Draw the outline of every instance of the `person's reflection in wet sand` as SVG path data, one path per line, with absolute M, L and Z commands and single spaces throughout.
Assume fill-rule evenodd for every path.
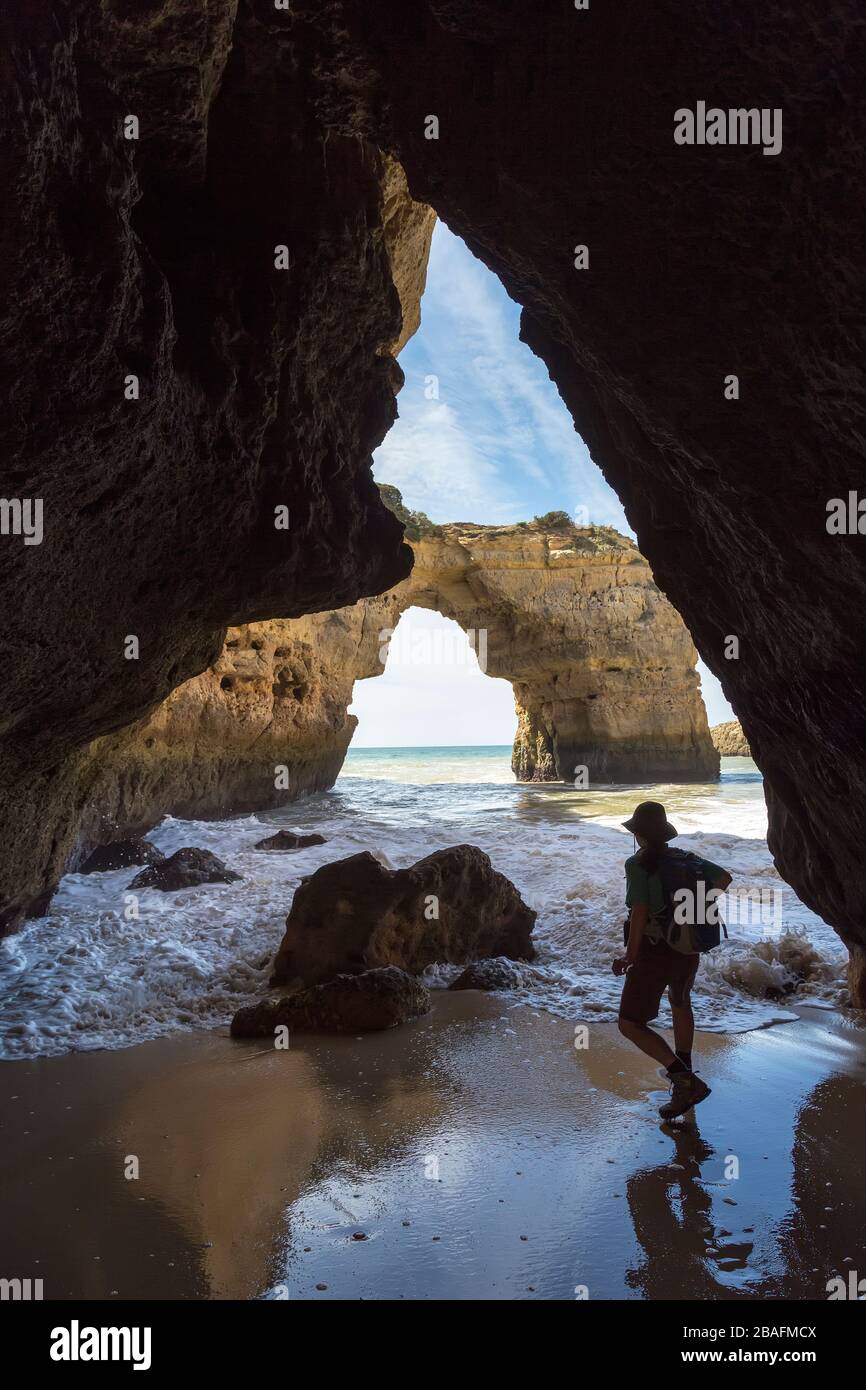
M 731 1292 L 716 1280 L 708 1264 L 715 1251 L 713 1222 L 711 1218 L 712 1198 L 703 1185 L 701 1165 L 714 1156 L 715 1151 L 702 1138 L 691 1113 L 691 1122 L 682 1121 L 660 1125 L 661 1132 L 674 1140 L 674 1157 L 659 1166 L 637 1172 L 627 1180 L 627 1197 L 635 1233 L 646 1258 L 639 1268 L 626 1271 L 626 1283 L 647 1299 L 717 1299 L 731 1296 Z

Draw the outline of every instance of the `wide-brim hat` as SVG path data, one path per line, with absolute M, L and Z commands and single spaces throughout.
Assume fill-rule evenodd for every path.
M 630 819 L 623 823 L 624 828 L 652 842 L 668 841 L 678 836 L 676 828 L 667 820 L 665 808 L 661 803 L 646 801 L 638 805 Z

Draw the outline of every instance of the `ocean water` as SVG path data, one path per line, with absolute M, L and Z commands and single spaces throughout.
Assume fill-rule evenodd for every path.
M 483 849 L 538 913 L 535 936 L 538 953 L 523 987 L 505 996 L 506 1003 L 521 1003 L 581 1022 L 615 1018 L 621 984 L 610 971 L 611 958 L 621 952 L 624 890 L 623 864 L 634 844 L 620 824 L 641 799 L 662 800 L 681 835 L 678 843 L 730 868 L 736 890 L 754 894 L 729 921 L 730 939 L 702 961 L 694 998 L 699 1028 L 735 1032 L 791 1019 L 791 1004 L 844 1005 L 846 952 L 833 931 L 800 902 L 775 871 L 766 844 L 766 813 L 760 772 L 749 759 L 724 759 L 720 782 L 693 786 L 603 787 L 580 791 L 569 786 L 516 784 L 510 771 L 510 747 L 352 749 L 336 787 L 278 811 L 214 822 L 165 819 L 148 837 L 168 854 L 186 844 L 209 848 L 243 876 L 243 882 L 167 894 L 151 891 L 139 894 L 139 917 L 130 917 L 126 890 L 137 869 L 64 878 L 47 914 L 0 944 L 0 1056 L 7 1058 L 128 1045 L 169 1033 L 227 1023 L 235 1009 L 263 993 L 295 889 L 302 876 L 335 859 L 368 849 L 390 867 L 401 868 L 444 846 L 469 842 Z M 279 828 L 323 833 L 326 844 L 287 854 L 262 853 L 253 844 Z M 426 972 L 430 986 L 445 986 L 457 970 L 443 965 Z

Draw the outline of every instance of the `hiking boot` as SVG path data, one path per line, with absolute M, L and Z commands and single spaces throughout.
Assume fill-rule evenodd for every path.
M 693 1072 L 682 1072 L 671 1078 L 671 1099 L 659 1108 L 659 1114 L 665 1119 L 673 1119 L 683 1114 L 708 1097 L 712 1090 Z

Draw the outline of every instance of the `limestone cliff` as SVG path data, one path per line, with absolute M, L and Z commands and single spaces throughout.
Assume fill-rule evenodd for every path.
M 370 457 L 393 419 L 400 307 L 385 236 L 386 153 L 399 159 L 414 199 L 432 205 L 523 305 L 521 335 L 548 367 L 593 456 L 621 497 L 642 551 L 737 709 L 766 786 L 770 844 L 780 871 L 858 954 L 857 980 L 866 979 L 866 883 L 860 871 L 866 798 L 866 683 L 859 618 L 866 601 L 866 553 L 856 529 L 829 534 L 826 503 L 860 486 L 866 385 L 852 336 L 862 292 L 862 7 L 853 0 L 767 0 L 757 9 L 726 0 L 698 6 L 625 0 L 580 11 L 560 0 L 298 0 L 279 11 L 270 0 L 8 1 L 0 13 L 4 302 L 3 498 L 45 499 L 44 543 L 2 535 L 3 686 L 0 692 L 0 930 L 37 906 L 65 860 L 90 773 L 84 747 L 151 713 L 170 691 L 217 660 L 227 626 L 341 607 L 400 582 L 410 559 L 370 480 Z M 726 105 L 784 110 L 784 147 L 769 159 L 759 147 L 676 144 L 673 112 L 705 97 Z M 291 507 L 292 531 L 274 532 L 275 505 Z M 142 660 L 124 660 L 126 635 L 138 637 Z M 287 247 L 289 268 L 275 273 L 274 246 Z M 575 268 L 574 245 L 587 247 L 588 269 Z M 741 658 L 725 660 L 729 636 L 738 636 Z M 128 114 L 141 124 L 136 141 L 123 130 Z M 128 376 L 139 378 L 138 400 L 124 395 Z
M 718 759 L 712 747 L 695 667 L 697 654 L 681 619 L 655 585 L 648 565 L 633 543 L 612 530 L 533 523 L 507 527 L 447 525 L 412 543 L 416 556 L 412 575 L 392 592 L 400 610 L 413 605 L 437 610 L 483 638 L 487 674 L 513 682 L 519 725 L 512 758 L 519 780 L 572 781 L 578 767 L 585 766 L 590 784 L 618 781 L 701 781 L 718 775 Z
M 463 523 L 426 528 L 412 541 L 416 560 L 410 577 L 383 595 L 345 608 L 292 620 L 275 620 L 231 629 L 217 663 L 173 692 L 156 713 L 136 729 L 92 749 L 96 778 L 81 825 L 77 858 L 96 840 L 140 832 L 166 812 L 184 816 L 219 816 L 261 809 L 331 785 L 340 769 L 357 721 L 347 713 L 355 680 L 381 674 L 399 615 L 411 606 L 427 607 L 453 619 L 473 635 L 474 650 L 488 673 L 513 682 L 519 723 L 512 763 L 519 780 L 573 780 L 577 766 L 585 765 L 590 785 L 612 781 L 701 781 L 718 775 L 718 755 L 712 747 L 695 668 L 696 652 L 678 615 L 654 584 L 648 565 L 632 543 L 609 528 L 552 527 L 538 522 L 498 528 Z
M 714 746 L 721 756 L 740 756 L 751 757 L 751 751 L 739 721 L 734 720 L 718 724 L 712 727 L 710 731 Z

